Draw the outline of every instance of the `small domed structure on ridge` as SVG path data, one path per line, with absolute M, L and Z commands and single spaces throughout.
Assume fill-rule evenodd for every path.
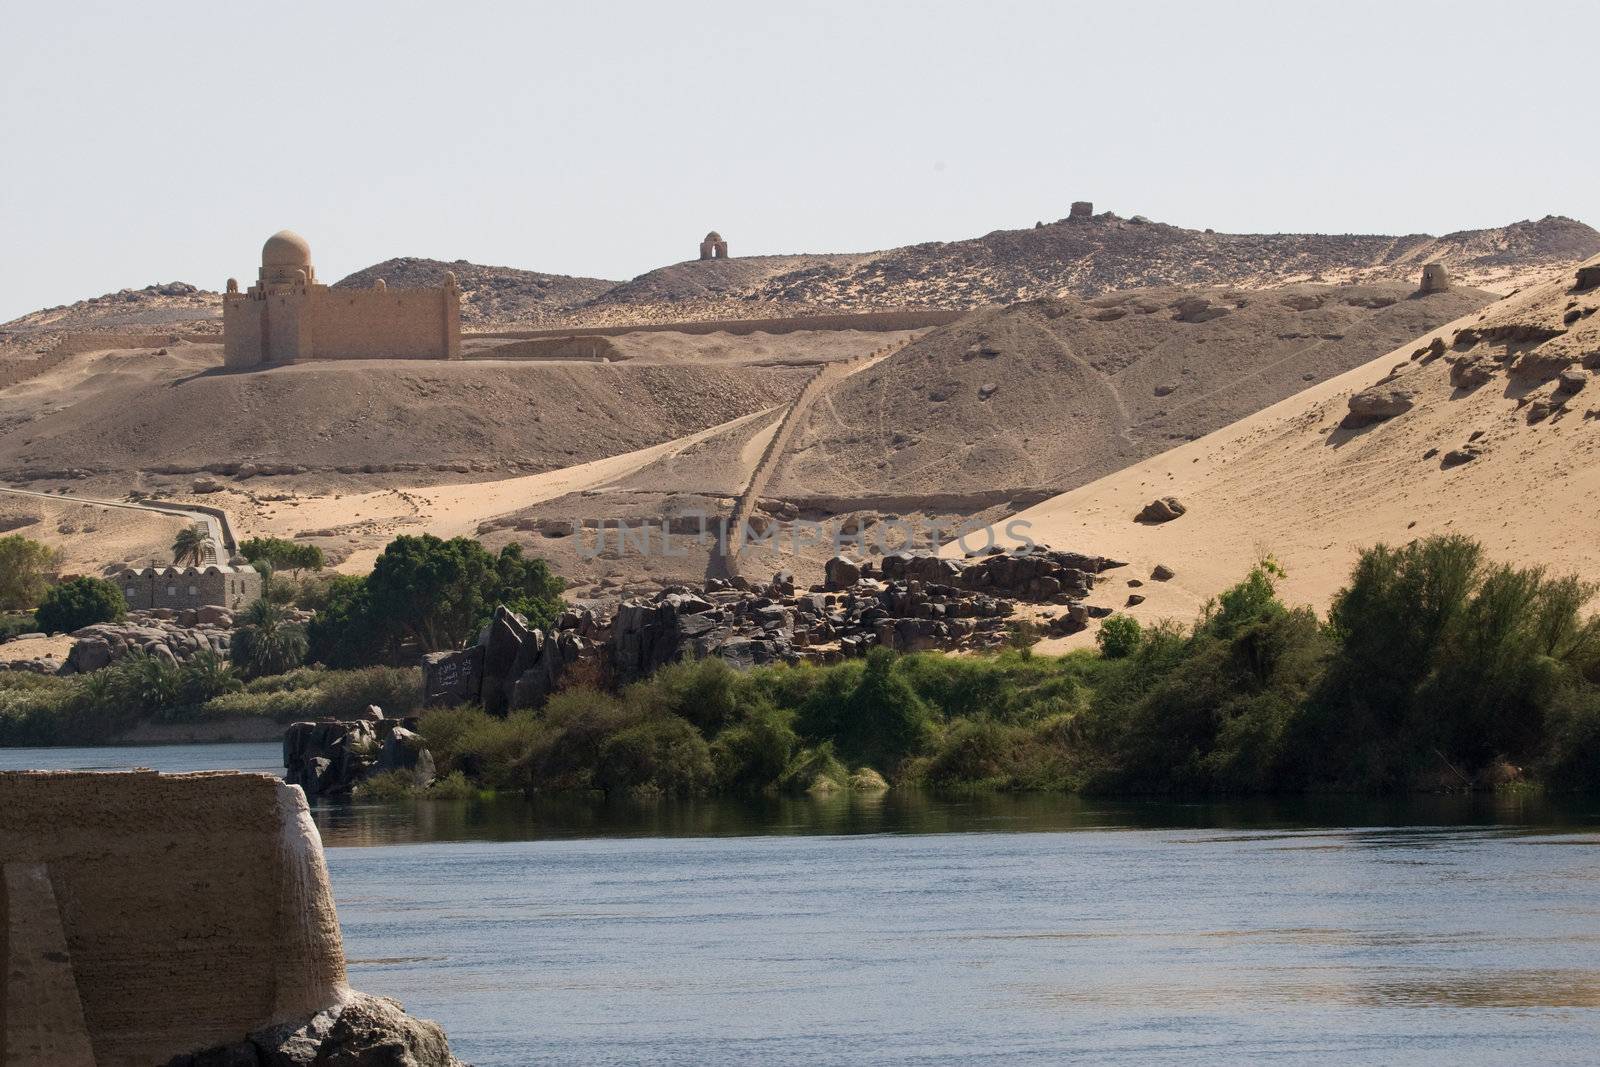
M 700 245 L 699 256 L 701 260 L 728 258 L 728 244 L 717 231 L 713 230 L 708 233 Z

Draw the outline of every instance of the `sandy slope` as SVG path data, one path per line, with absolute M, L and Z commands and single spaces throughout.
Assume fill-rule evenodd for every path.
M 1145 289 L 1112 294 L 1086 302 L 1068 298 L 980 311 L 928 334 L 869 371 L 842 383 L 813 408 L 774 482 L 773 492 L 786 497 L 979 494 L 999 489 L 1068 489 L 1221 427 L 1322 380 L 1359 365 L 1427 330 L 1490 303 L 1492 295 L 1463 287 L 1422 297 L 1413 282 L 1350 286 L 1296 285 L 1261 293 L 1232 289 Z
M 590 462 L 523 477 L 437 486 L 387 489 L 357 494 L 290 496 L 280 500 L 253 500 L 231 492 L 210 495 L 209 501 L 235 510 L 236 523 L 246 536 L 263 535 L 303 538 L 322 543 L 341 557 L 337 570 L 346 573 L 365 573 L 387 540 L 402 533 L 430 533 L 443 537 L 476 535 L 481 524 L 540 502 L 604 487 L 710 440 L 769 420 L 776 412 L 766 409 L 668 442 Z M 340 545 L 351 547 L 346 555 Z
M 1464 533 L 1480 539 L 1495 558 L 1600 578 L 1600 385 L 1588 385 L 1547 420 L 1529 421 L 1533 405 L 1555 395 L 1555 376 L 1562 367 L 1600 360 L 1600 318 L 1582 317 L 1600 307 L 1600 290 L 1575 292 L 1571 274 L 1515 295 L 1203 438 L 1046 501 L 1020 514 L 1034 538 L 1054 545 L 1128 559 L 1131 565 L 1097 591 L 1096 602 L 1120 608 L 1127 593 L 1126 578 L 1142 579 L 1146 602 L 1129 611 L 1142 619 L 1193 617 L 1205 600 L 1238 579 L 1261 554 L 1272 553 L 1287 569 L 1284 597 L 1322 609 L 1342 585 L 1359 549 L 1378 541 L 1397 543 L 1434 533 Z M 1416 406 L 1403 415 L 1360 429 L 1341 428 L 1351 394 L 1387 379 L 1385 385 L 1416 390 Z M 1190 509 L 1183 517 L 1162 525 L 1137 525 L 1132 518 L 1152 497 L 1174 495 Z M 1472 359 L 1492 372 L 1488 382 L 1470 390 L 1451 387 L 1451 367 Z M 1443 458 L 1475 435 L 1481 456 L 1452 467 Z M 1178 572 L 1170 583 L 1147 580 L 1157 562 Z M 1444 356 L 1418 354 L 1436 336 L 1449 346 Z M 1481 334 L 1456 337 L 1467 326 Z
M 715 358 L 695 363 L 678 345 L 667 361 L 613 364 L 510 361 L 321 361 L 240 373 L 223 372 L 219 345 L 172 345 L 161 351 L 86 352 L 38 378 L 0 392 L 0 477 L 52 483 L 51 471 L 88 471 L 98 491 L 140 487 L 161 493 L 185 490 L 196 473 L 231 475 L 241 463 L 269 466 L 294 489 L 418 484 L 471 474 L 513 475 L 574 465 L 668 441 L 787 400 L 811 373 L 810 366 L 730 362 L 722 342 L 711 339 Z M 797 360 L 805 346 L 800 338 L 787 353 Z
M 181 517 L 103 507 L 61 500 L 0 494 L 0 535 L 17 534 L 43 542 L 62 552 L 60 571 L 64 574 L 101 574 L 110 566 L 126 562 L 143 565 L 155 560 L 163 564 L 171 560 L 170 546 L 177 533 L 188 523 Z

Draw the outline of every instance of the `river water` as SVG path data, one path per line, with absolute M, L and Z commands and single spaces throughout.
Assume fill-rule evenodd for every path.
M 1468 798 L 1389 804 L 1186 805 L 1041 797 L 944 801 L 892 792 L 885 797 L 616 807 L 500 801 L 319 809 L 355 987 L 392 996 L 445 1026 L 459 1055 L 483 1067 L 543 1064 L 1053 1064 L 1073 1060 L 1101 1063 L 1594 1063 L 1600 1020 L 1600 807 Z M 0 750 L 1 767 L 50 766 L 276 767 L 276 745 L 229 745 L 130 750 Z

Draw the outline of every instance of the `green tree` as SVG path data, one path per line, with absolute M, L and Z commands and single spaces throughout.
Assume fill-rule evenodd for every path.
M 361 576 L 337 575 L 325 585 L 320 605 L 307 628 L 309 660 L 335 668 L 352 668 L 377 664 L 393 658 L 392 627 L 374 611 L 368 587 L 369 579 Z
M 524 558 L 520 545 L 510 544 L 494 555 L 473 539 L 460 537 L 444 541 L 431 535 L 405 536 L 394 539 L 379 557 L 369 577 L 344 584 L 337 578 L 328 590 L 327 605 L 311 628 L 312 655 L 328 665 L 359 665 L 361 656 L 392 657 L 408 641 L 430 651 L 459 647 L 474 636 L 499 604 L 526 615 L 531 626 L 550 626 L 561 609 L 560 593 L 563 585 L 542 559 Z
M 524 557 L 521 543 L 513 542 L 503 547 L 494 562 L 498 585 L 489 598 L 525 616 L 533 627 L 546 628 L 553 624 L 563 608 L 561 594 L 565 587 L 564 581 L 553 573 L 545 559 Z
M 247 677 L 251 678 L 284 673 L 305 663 L 309 643 L 304 629 L 289 620 L 283 607 L 263 597 L 255 601 L 244 614 L 241 625 L 233 634 L 230 646 L 231 657 L 236 668 Z
M 173 563 L 180 564 L 200 565 L 204 560 L 207 547 L 211 542 L 207 527 L 202 524 L 194 524 L 179 531 L 172 544 Z
M 50 577 L 59 560 L 59 553 L 43 544 L 20 535 L 0 536 L 0 611 L 11 611 L 30 608 L 38 604 L 48 588 Z
M 53 587 L 45 594 L 36 613 L 37 625 L 45 632 L 72 632 L 93 624 L 120 620 L 126 614 L 126 602 L 118 586 L 107 580 L 90 576 L 71 578 Z
M 242 688 L 242 681 L 235 673 L 229 662 L 211 650 L 206 649 L 194 654 L 180 666 L 178 703 L 188 707 L 197 707 L 217 696 L 238 691 Z
M 1467 538 L 1435 536 L 1395 549 L 1380 544 L 1362 553 L 1347 585 L 1334 599 L 1328 627 L 1338 646 L 1323 682 L 1307 707 L 1297 748 L 1303 755 L 1305 780 L 1314 785 L 1390 789 L 1443 778 L 1459 782 L 1502 758 L 1515 763 L 1539 761 L 1557 709 L 1582 705 L 1572 693 L 1588 689 L 1600 666 L 1600 623 L 1580 613 L 1596 588 L 1573 577 L 1551 578 L 1540 568 L 1522 569 L 1486 563 L 1481 545 Z
M 303 570 L 321 571 L 325 565 L 325 559 L 321 549 L 316 546 L 282 538 L 267 537 L 250 539 L 240 544 L 240 552 L 250 563 L 265 562 L 275 571 L 291 571 L 298 577 Z

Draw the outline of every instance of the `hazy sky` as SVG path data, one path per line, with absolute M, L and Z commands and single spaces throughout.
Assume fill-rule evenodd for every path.
M 284 226 L 305 234 L 324 282 L 391 256 L 416 255 L 622 279 L 693 255 L 705 230 L 720 229 L 736 254 L 870 249 L 974 235 L 1064 217 L 1072 200 L 1187 226 L 1233 231 L 1442 232 L 1562 213 L 1600 225 L 1600 155 L 1593 133 L 1593 43 L 1600 38 L 1600 5 L 1589 2 L 1092 3 L 691 2 L 218 4 L 40 3 L 0 0 L 0 167 L 0 318 L 121 288 L 177 279 L 219 289 L 228 275 L 252 280 L 262 240 Z

